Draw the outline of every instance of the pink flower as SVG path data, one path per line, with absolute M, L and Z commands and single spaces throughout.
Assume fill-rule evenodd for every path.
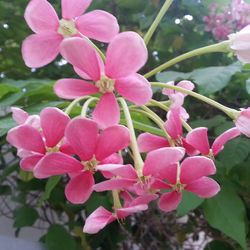
M 56 152 L 60 150 L 60 143 L 64 136 L 64 130 L 70 119 L 67 115 L 60 110 L 56 108 L 45 108 L 40 115 L 40 124 L 41 128 L 39 129 L 31 124 L 26 123 L 29 118 L 26 113 L 20 110 L 14 109 L 14 118 L 22 124 L 12 129 L 8 132 L 7 139 L 8 142 L 22 152 L 18 155 L 22 157 L 20 165 L 23 170 L 28 171 L 33 171 L 35 167 L 41 159 L 43 159 L 46 154 L 52 152 Z
M 228 141 L 233 139 L 239 136 L 240 132 L 238 128 L 232 128 L 226 131 L 216 138 L 213 143 L 211 149 L 210 148 L 207 131 L 209 130 L 205 127 L 201 127 L 199 128 L 194 129 L 190 132 L 189 132 L 186 138 L 187 143 L 188 143 L 196 149 L 202 154 L 206 156 L 212 156 L 210 157 L 216 156 L 219 152 L 223 150 L 224 146 Z
M 82 96 L 98 93 L 100 93 L 102 96 L 93 113 L 93 119 L 103 128 L 119 123 L 120 115 L 119 107 L 116 100 L 114 92 L 115 91 L 128 100 L 138 105 L 144 105 L 152 98 L 152 91 L 149 82 L 142 76 L 136 73 L 147 61 L 147 50 L 144 41 L 139 35 L 134 32 L 125 32 L 119 34 L 112 40 L 107 49 L 107 56 L 105 66 L 99 55 L 91 45 L 86 41 L 79 38 L 69 38 L 62 43 L 61 52 L 64 58 L 74 66 L 77 73 L 85 79 L 90 80 L 95 84 L 83 80 L 75 79 L 63 79 L 58 81 L 55 85 L 54 90 L 59 97 L 67 99 L 73 99 Z
M 230 48 L 234 51 L 238 58 L 238 59 L 244 63 L 250 63 L 250 46 L 249 42 L 250 36 L 250 25 L 248 25 L 240 31 L 234 34 L 229 35 L 229 38 L 231 42 Z
M 83 229 L 84 232 L 89 234 L 93 234 L 97 233 L 106 226 L 116 220 L 119 220 L 124 219 L 128 216 L 132 214 L 147 210 L 148 209 L 148 205 L 147 204 L 151 201 L 158 197 L 154 195 L 147 195 L 143 197 L 133 198 L 129 195 L 127 193 L 125 197 L 123 194 L 123 198 L 125 199 L 125 203 L 124 207 L 116 209 L 115 209 L 114 213 L 112 213 L 104 208 L 102 207 L 97 208 L 86 220 L 85 225 Z
M 168 116 L 168 118 L 165 124 L 165 128 L 167 132 L 170 136 L 172 141 L 175 145 L 176 146 L 184 147 L 186 151 L 189 155 L 194 155 L 198 153 L 191 145 L 187 143 L 186 139 L 183 137 L 182 120 L 181 122 L 180 112 L 180 108 L 172 108 L 168 113 L 167 118 Z M 168 140 L 165 138 L 147 133 L 144 133 L 139 135 L 138 140 L 137 140 L 140 152 L 148 152 L 159 148 L 166 147 L 170 146 Z
M 96 10 L 82 15 L 91 3 L 93 0 L 61 0 L 62 12 L 62 18 L 60 21 L 55 10 L 49 2 L 45 0 L 31 0 L 28 5 L 25 11 L 25 19 L 30 28 L 34 31 L 35 34 L 31 35 L 24 40 L 22 47 L 22 53 L 25 63 L 29 67 L 35 67 L 33 68 L 41 67 L 53 61 L 59 53 L 59 47 L 64 38 L 67 38 L 73 36 L 84 36 L 104 42 L 109 42 L 119 31 L 119 27 L 116 19 L 113 15 L 101 10 Z
M 46 178 L 54 175 L 69 174 L 70 180 L 66 187 L 65 192 L 67 199 L 73 203 L 78 204 L 84 203 L 90 196 L 92 192 L 92 187 L 94 184 L 94 180 L 93 175 L 99 164 L 105 164 L 108 162 L 112 162 L 118 159 L 112 155 L 122 149 L 123 149 L 129 145 L 130 139 L 129 130 L 125 127 L 120 125 L 116 125 L 108 128 L 99 133 L 97 123 L 91 120 L 84 118 L 75 118 L 67 125 L 65 132 L 65 137 L 67 141 L 71 146 L 74 152 L 80 159 L 80 161 L 69 155 L 58 152 L 46 155 L 37 165 L 34 170 L 34 175 L 38 178 Z
M 215 174 L 216 170 L 215 166 L 212 160 L 208 158 L 201 156 L 187 157 L 178 168 L 178 164 L 174 165 L 169 165 L 165 167 L 165 174 L 164 178 L 167 180 L 172 191 L 162 194 L 159 203 L 159 208 L 165 212 L 169 212 L 176 209 L 180 203 L 182 199 L 182 191 L 185 190 L 193 193 L 197 195 L 202 198 L 209 198 L 215 195 L 219 192 L 220 188 L 219 184 L 216 181 L 206 176 Z
M 237 128 L 238 128 L 240 132 L 248 137 L 250 137 L 250 108 L 246 108 L 248 109 L 242 109 L 240 113 L 236 119 L 235 123 Z
M 171 102 L 171 106 L 170 107 L 171 109 L 176 108 L 180 108 L 180 112 L 181 116 L 185 121 L 189 119 L 189 115 L 185 109 L 185 108 L 182 107 L 184 103 L 184 100 L 187 95 L 177 91 L 171 89 L 165 88 L 162 92 L 163 94 L 168 96 Z M 194 85 L 192 82 L 185 80 L 178 82 L 176 86 L 179 87 L 183 88 L 187 90 L 193 90 L 195 86 Z M 174 86 L 174 82 L 172 81 L 165 84 Z

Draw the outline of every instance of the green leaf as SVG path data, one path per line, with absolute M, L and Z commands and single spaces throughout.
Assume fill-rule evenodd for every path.
M 0 136 L 4 136 L 8 131 L 10 129 L 14 127 L 15 125 L 16 127 L 16 124 L 12 118 L 13 117 L 4 117 L 6 118 L 1 118 L 0 121 Z
M 49 228 L 47 235 L 46 233 L 45 241 L 46 245 L 48 248 L 48 250 L 76 250 L 76 243 L 73 236 L 70 235 L 63 226 L 55 224 Z
M 178 81 L 184 79 L 189 79 L 194 81 L 199 87 L 200 92 L 204 94 L 211 94 L 216 92 L 224 88 L 229 82 L 232 76 L 238 72 L 240 72 L 242 67 L 240 63 L 236 63 L 226 66 L 218 66 L 202 68 L 193 70 L 192 72 L 187 73 L 171 71 L 161 73 L 157 74 L 156 78 L 157 80 L 162 82 L 173 81 Z
M 13 86 L 10 86 L 6 84 L 0 84 L 0 99 L 4 96 L 9 93 L 18 92 L 19 90 L 19 89 Z
M 209 119 L 201 119 L 194 121 L 190 123 L 192 127 L 207 127 L 208 129 L 212 129 L 226 122 L 226 120 L 225 116 L 219 115 L 217 115 Z
M 227 171 L 230 171 L 232 167 L 233 167 L 244 161 L 247 157 L 250 152 L 250 140 L 249 140 L 245 138 L 237 138 L 227 143 L 224 148 L 222 152 L 220 153 L 219 158 L 220 160 L 227 169 Z
M 11 194 L 11 190 L 10 186 L 6 185 L 0 185 L 0 195 L 5 196 L 6 195 L 10 195 Z
M 15 212 L 14 227 L 19 228 L 29 226 L 33 226 L 34 222 L 35 223 L 39 216 L 36 210 L 31 207 L 27 205 L 24 206 L 16 210 Z
M 191 211 L 195 209 L 203 203 L 204 199 L 200 198 L 194 194 L 190 192 L 185 192 L 184 190 L 183 194 L 183 198 L 180 205 L 178 206 L 177 211 L 177 215 L 182 216 L 186 215 L 187 214 Z
M 246 89 L 248 94 L 250 94 L 250 78 L 246 80 Z
M 54 176 L 50 178 L 47 182 L 45 188 L 45 192 L 42 196 L 40 202 L 41 200 L 41 202 L 46 200 L 50 198 L 51 193 L 56 186 L 60 181 L 61 180 L 61 176 Z
M 19 175 L 21 180 L 24 182 L 28 182 L 34 178 L 33 173 L 32 172 L 28 172 L 21 170 L 20 171 Z
M 205 217 L 210 225 L 215 228 L 226 234 L 226 235 L 230 237 L 240 244 L 243 249 L 247 249 L 246 242 L 246 227 L 245 223 L 246 215 L 244 204 L 236 193 L 233 188 L 229 187 L 224 187 L 218 195 L 212 198 L 205 201 L 203 205 Z
M 206 245 L 205 250 L 234 250 L 234 249 L 231 245 L 226 242 L 217 240 L 215 240 L 211 242 Z

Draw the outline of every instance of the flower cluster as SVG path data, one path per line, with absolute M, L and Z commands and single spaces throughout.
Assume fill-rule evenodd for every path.
M 72 66 L 81 79 L 70 78 L 58 80 L 54 86 L 54 91 L 60 98 L 74 100 L 65 111 L 52 107 L 44 108 L 39 115 L 30 115 L 20 108 L 12 108 L 13 118 L 18 125 L 8 132 L 7 141 L 16 148 L 21 159 L 20 166 L 23 170 L 32 172 L 37 179 L 66 174 L 68 182 L 65 188 L 65 195 L 68 201 L 74 204 L 82 204 L 87 201 L 93 192 L 101 192 L 112 191 L 114 203 L 112 212 L 103 207 L 97 209 L 85 220 L 84 233 L 96 233 L 115 220 L 123 219 L 131 214 L 147 210 L 150 202 L 157 200 L 160 209 L 166 212 L 175 211 L 182 199 L 182 192 L 185 190 L 203 198 L 209 198 L 219 193 L 220 185 L 209 176 L 216 174 L 214 158 L 223 148 L 227 142 L 243 134 L 250 136 L 250 108 L 237 111 L 225 107 L 213 101 L 208 101 L 234 119 L 236 126 L 222 133 L 210 146 L 207 127 L 191 128 L 187 123 L 189 115 L 183 104 L 188 94 L 205 101 L 209 99 L 193 92 L 195 85 L 190 81 L 158 83 L 163 89 L 162 93 L 169 98 L 168 105 L 152 100 L 152 92 L 151 85 L 145 77 L 137 72 L 147 63 L 148 52 L 144 41 L 137 33 L 129 31 L 119 33 L 119 28 L 116 18 L 107 12 L 96 10 L 83 15 L 92 0 L 62 0 L 62 20 L 58 19 L 56 12 L 47 0 L 30 0 L 25 13 L 25 18 L 28 24 L 35 33 L 24 40 L 22 50 L 24 61 L 30 67 L 41 67 L 53 61 L 59 52 Z M 152 134 L 144 131 L 136 138 L 130 110 L 141 112 L 146 115 L 161 128 L 162 136 Z M 241 32 L 231 42 L 230 46 L 237 51 L 244 49 Z M 149 103 L 164 109 L 167 113 L 165 121 L 147 107 Z M 69 116 L 73 106 L 85 100 L 81 115 L 73 118 Z M 97 48 L 89 38 L 108 43 L 106 56 Z M 122 156 L 130 151 L 134 162 L 126 165 Z M 120 125 L 120 114 L 125 118 L 127 127 Z M 97 172 L 102 175 L 102 181 L 95 177 Z M 91 102 L 96 102 L 95 108 L 90 107 Z M 144 161 L 140 153 L 145 154 Z M 184 126 L 188 132 L 182 131 Z M 87 111 L 90 111 L 87 119 Z
M 221 9 L 218 4 L 214 3 L 209 6 L 209 15 L 204 17 L 203 19 L 206 25 L 205 30 L 212 33 L 215 39 L 219 41 L 226 39 L 228 35 L 237 31 L 243 28 L 250 23 L 250 5 L 243 0 L 232 0 L 231 4 L 228 7 Z

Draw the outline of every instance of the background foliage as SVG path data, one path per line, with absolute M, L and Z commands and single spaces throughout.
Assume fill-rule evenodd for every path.
M 177 212 L 166 214 L 159 211 L 155 205 L 146 213 L 137 215 L 129 219 L 124 223 L 114 223 L 97 235 L 91 236 L 82 233 L 84 218 L 101 204 L 111 208 L 111 196 L 96 193 L 84 206 L 74 206 L 65 201 L 63 190 L 66 180 L 56 176 L 48 180 L 34 180 L 30 174 L 20 171 L 15 151 L 6 142 L 5 137 L 8 130 L 15 125 L 11 118 L 10 106 L 20 106 L 32 114 L 39 113 L 42 108 L 49 106 L 66 107 L 68 103 L 57 98 L 51 89 L 56 80 L 65 77 L 77 77 L 69 66 L 60 57 L 53 63 L 41 69 L 30 69 L 25 66 L 21 57 L 20 48 L 22 40 L 31 33 L 23 18 L 23 13 L 28 0 L 13 0 L 11 1 L 0 1 L 0 151 L 0 215 L 13 218 L 17 236 L 23 227 L 33 227 L 44 229 L 46 233 L 41 239 L 47 246 L 49 250 L 106 249 L 191 249 L 202 249 L 201 244 L 206 245 L 205 249 L 215 250 L 246 249 L 249 244 L 250 190 L 250 140 L 243 137 L 228 143 L 216 161 L 218 172 L 215 178 L 223 187 L 218 196 L 208 200 L 198 198 L 189 193 L 185 193 L 183 201 Z M 157 80 L 165 82 L 171 80 L 192 79 L 196 84 L 196 90 L 234 108 L 249 106 L 250 96 L 250 65 L 242 65 L 231 55 L 211 54 L 185 61 L 156 76 Z M 150 43 L 149 48 L 150 60 L 143 70 L 144 72 L 180 54 L 193 49 L 214 43 L 211 34 L 204 32 L 203 16 L 207 14 L 209 4 L 215 2 L 211 0 L 176 0 L 170 9 Z M 159 0 L 94 0 L 91 9 L 101 8 L 117 16 L 122 30 L 133 30 L 143 35 L 147 30 L 163 2 Z M 191 115 L 192 126 L 208 126 L 211 140 L 231 126 L 233 123 L 216 110 L 189 97 L 187 101 L 187 107 Z M 136 115 L 134 119 L 136 128 L 145 127 L 156 134 L 160 132 L 144 117 Z M 155 89 L 155 98 L 163 100 L 159 90 Z M 60 0 L 52 0 L 53 4 L 60 10 Z M 215 1 L 223 6 L 230 2 L 227 0 Z M 79 110 L 78 106 L 74 111 L 75 116 Z M 163 118 L 166 114 L 158 111 Z M 97 44 L 103 48 L 104 44 Z

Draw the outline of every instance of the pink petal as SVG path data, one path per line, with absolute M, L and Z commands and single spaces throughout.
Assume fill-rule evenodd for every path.
M 157 178 L 154 178 L 151 184 L 151 188 L 154 189 L 159 190 L 157 189 L 164 190 L 168 190 L 173 188 L 169 185 L 169 184 L 162 180 Z M 173 181 L 168 181 L 171 183 L 175 184 L 176 182 L 176 175 L 177 171 L 176 170 L 176 166 L 174 170 L 175 175 L 173 179 Z
M 203 198 L 210 198 L 214 196 L 220 191 L 220 187 L 218 183 L 214 180 L 210 178 L 206 177 L 203 177 L 189 184 L 185 187 L 186 190 L 194 193 L 200 197 Z
M 182 138 L 182 144 L 186 151 L 186 153 L 190 156 L 194 156 L 199 154 L 199 151 L 197 150 L 192 146 L 188 143 L 187 143 L 185 138 Z
M 93 113 L 93 117 L 94 121 L 96 121 L 101 129 L 104 129 L 111 126 L 118 124 L 120 120 L 120 111 L 118 103 L 117 103 L 115 95 L 112 93 L 105 93 L 101 98 L 97 105 L 96 105 L 95 109 Z
M 19 125 L 23 124 L 28 119 L 29 115 L 28 113 L 21 109 L 16 107 L 11 107 L 12 115 L 13 120 Z
M 152 151 L 147 155 L 144 166 L 143 170 L 143 174 L 146 176 L 150 176 L 151 175 L 156 177 L 160 177 L 161 173 L 162 172 L 166 172 L 169 166 L 178 162 L 184 157 L 185 151 L 183 148 L 177 147 L 170 147 L 168 148 L 163 148 Z
M 80 97 L 94 94 L 98 92 L 98 88 L 94 85 L 88 82 L 78 79 L 62 79 L 58 81 L 57 81 L 55 85 L 54 86 L 54 92 L 57 93 L 55 94 L 61 98 L 68 99 L 74 99 Z
M 148 152 L 157 149 L 170 146 L 166 138 L 148 133 L 143 133 L 138 136 L 137 141 L 139 148 L 140 152 Z
M 82 15 L 86 10 L 89 6 L 91 4 L 92 0 L 61 0 L 62 14 L 63 18 L 66 19 L 73 19 Z
M 142 205 L 138 205 L 130 207 L 117 209 L 116 212 L 117 218 L 120 219 L 124 218 L 132 214 L 147 210 L 148 208 L 149 207 L 145 204 L 140 204 Z
M 43 154 L 45 153 L 45 148 L 44 143 L 40 134 L 36 129 L 28 125 L 21 125 L 19 126 L 14 128 L 9 131 L 7 136 L 7 140 L 10 144 L 19 149 L 23 149 L 29 151 L 37 152 Z
M 200 151 L 202 154 L 207 155 L 209 154 L 210 149 L 209 140 L 208 142 L 208 137 L 207 133 L 208 129 L 204 127 L 200 127 L 195 129 L 194 129 L 190 132 L 187 134 L 186 138 L 186 142 L 188 143 L 196 149 Z
M 93 188 L 94 191 L 99 192 L 114 190 L 118 190 L 127 189 L 133 186 L 134 183 L 135 185 L 135 180 L 127 179 L 120 179 L 116 178 L 118 179 L 112 179 L 104 181 L 94 185 Z
M 135 73 L 144 66 L 147 60 L 148 56 L 147 49 L 143 40 L 137 33 L 133 32 L 124 32 L 117 35 L 111 42 L 108 47 L 107 51 L 106 68 L 106 75 L 114 79 L 128 76 Z
M 235 51 L 235 53 L 237 56 L 239 61 L 243 62 L 244 63 L 250 63 L 250 51 L 248 50 L 237 50 L 239 51 Z
M 125 148 L 129 145 L 130 141 L 130 137 L 129 130 L 125 127 L 121 125 L 116 125 L 103 130 L 98 139 L 97 145 L 95 153 L 97 160 L 102 160 L 115 153 Z
M 85 171 L 76 176 L 72 178 L 66 186 L 65 191 L 66 198 L 72 203 L 75 204 L 82 204 L 86 202 L 89 198 L 92 193 L 93 189 L 94 181 L 93 174 L 89 171 Z
M 177 86 L 185 89 L 188 90 L 192 91 L 195 87 L 195 86 L 191 81 L 183 80 L 184 81 L 180 81 L 177 85 Z M 182 94 L 182 95 L 187 96 L 186 94 Z
M 54 31 L 56 32 L 59 26 L 59 20 L 56 12 L 52 5 L 47 1 L 45 0 L 31 0 L 27 6 L 25 12 L 24 16 L 27 23 L 32 30 L 36 33 L 46 32 L 50 31 Z
M 59 46 L 62 40 L 62 36 L 56 33 L 43 33 L 41 34 L 34 34 L 29 36 L 23 41 L 22 48 L 22 55 L 26 66 L 33 68 L 38 68 L 46 65 L 52 62 L 57 56 L 59 52 Z
M 215 140 L 212 146 L 212 149 L 214 156 L 218 154 L 221 150 L 223 150 L 225 144 L 229 141 L 237 137 L 241 134 L 238 128 L 231 128 L 223 133 L 218 137 Z
M 140 205 L 144 204 L 148 204 L 152 201 L 157 199 L 158 197 L 158 195 L 154 194 L 145 194 L 147 195 L 143 195 L 138 197 L 131 201 L 130 206 Z
M 106 158 L 102 160 L 100 164 L 123 164 L 123 157 L 117 153 L 115 153 Z
M 164 211 L 167 212 L 168 212 L 172 211 L 176 209 L 180 203 L 182 199 L 182 193 L 177 192 L 175 191 L 171 191 L 173 192 L 165 193 L 161 196 L 161 197 L 159 201 L 159 208 Z
M 94 10 L 83 15 L 76 20 L 76 26 L 79 31 L 85 36 L 102 42 L 109 42 L 118 34 L 119 30 L 119 26 L 116 18 L 108 12 L 100 10 Z
M 96 170 L 108 172 L 112 174 L 113 176 L 117 176 L 125 178 L 135 179 L 137 178 L 137 174 L 135 170 L 132 165 L 128 164 L 127 165 L 115 164 L 106 164 L 104 165 L 98 165 L 96 168 Z
M 204 176 L 212 175 L 216 173 L 216 168 L 213 161 L 210 159 L 206 157 L 202 156 L 195 156 L 193 157 L 189 157 L 184 160 L 181 165 L 181 172 L 180 177 L 181 183 L 186 184 L 188 184 Z
M 83 170 L 83 166 L 79 161 L 72 157 L 68 155 L 64 154 L 60 152 L 55 152 L 57 153 L 50 153 L 43 157 L 43 159 L 39 161 L 39 162 L 34 169 L 34 176 L 39 179 L 46 178 L 51 176 L 60 175 L 73 172 L 77 172 Z
M 165 124 L 165 126 L 166 130 L 171 137 L 171 138 L 176 139 L 180 138 L 182 136 L 183 132 L 182 127 L 182 123 L 180 115 L 180 109 L 176 108 L 172 108 L 168 113 L 167 120 Z
M 83 230 L 84 233 L 93 234 L 97 233 L 102 229 L 108 224 L 116 220 L 112 213 L 102 207 L 99 207 L 92 213 L 90 215 L 86 220 L 85 223 Z
M 82 159 L 80 160 L 86 161 L 90 160 L 93 158 L 96 146 L 98 134 L 98 129 L 97 124 L 93 121 L 88 119 L 82 118 L 74 118 L 68 125 L 66 129 L 65 134 L 67 140 L 71 145 L 76 154 Z
M 167 88 L 163 88 L 162 90 L 162 94 L 169 96 L 170 96 L 175 93 L 175 91 L 171 89 Z M 167 85 L 174 86 L 175 84 L 175 82 L 174 81 L 170 81 L 165 84 Z
M 26 125 L 29 125 L 38 130 L 42 129 L 41 128 L 40 123 L 40 116 L 36 115 L 30 115 L 25 122 Z
M 150 85 L 148 81 L 142 76 L 138 74 L 134 74 L 127 77 L 117 79 L 115 83 L 115 87 L 117 92 L 122 96 L 133 103 L 137 105 L 143 105 L 147 103 L 151 100 L 152 96 L 152 90 Z
M 237 118 L 235 123 L 237 128 L 241 131 L 240 132 L 248 137 L 250 137 L 250 125 L 249 127 L 250 121 L 250 108 L 246 108 L 248 109 L 243 109 L 240 113 L 239 117 Z
M 35 154 L 31 156 L 25 158 L 20 161 L 20 165 L 21 169 L 25 171 L 29 171 L 32 172 L 36 165 L 42 158 L 44 155 L 39 154 Z
M 76 67 L 73 67 L 75 72 L 82 78 L 86 80 L 92 80 L 90 76 L 89 76 L 83 71 Z
M 99 55 L 96 51 L 89 43 L 89 42 L 82 38 L 74 37 L 66 39 L 62 42 L 60 49 L 60 51 L 62 55 L 67 61 L 90 77 L 94 81 L 96 81 L 100 80 L 101 76 L 101 70 L 103 67 L 103 65 L 101 65 L 102 60 L 101 60 Z
M 49 107 L 44 109 L 43 109 L 41 113 L 40 114 L 40 119 L 42 131 L 46 141 L 46 145 L 53 148 L 54 147 L 61 141 L 64 136 L 65 129 L 70 120 L 69 116 L 59 109 L 57 108 Z

